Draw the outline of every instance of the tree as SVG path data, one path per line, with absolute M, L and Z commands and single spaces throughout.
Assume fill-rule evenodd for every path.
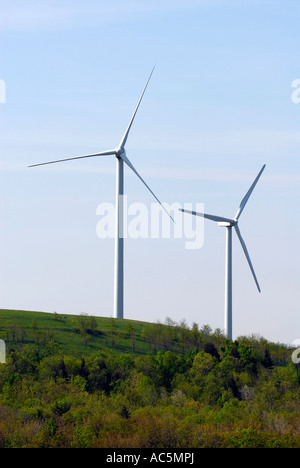
M 136 333 L 134 328 L 132 324 L 133 323 L 128 322 L 127 325 L 126 330 L 128 338 L 130 338 L 132 347 L 132 351 L 135 351 L 136 341 Z
M 88 327 L 88 318 L 87 314 L 83 313 L 81 313 L 78 317 L 79 330 L 82 335 L 84 335 L 85 334 Z
M 31 325 L 31 330 L 33 334 L 35 343 L 38 344 L 39 344 L 40 336 L 40 334 L 37 323 L 36 321 L 33 321 Z
M 64 379 L 66 379 L 68 378 L 68 374 L 65 363 L 63 357 L 60 361 L 58 368 L 58 372 L 60 377 Z
M 198 350 L 199 350 L 201 341 L 201 335 L 200 333 L 198 324 L 195 322 L 193 322 L 191 332 L 192 336 L 193 346 Z
M 220 361 L 220 355 L 217 349 L 213 343 L 211 342 L 209 342 L 205 344 L 204 348 L 204 352 L 209 354 L 214 357 L 217 358 L 218 361 Z
M 263 366 L 268 369 L 273 369 L 274 365 L 274 364 L 271 357 L 269 350 L 267 348 L 265 349 L 264 358 L 262 362 Z
M 130 417 L 130 412 L 126 406 L 124 404 L 120 412 L 121 413 L 119 413 L 122 418 L 129 419 Z
M 191 375 L 194 379 L 197 384 L 204 381 L 205 378 L 215 366 L 217 361 L 216 360 L 212 355 L 201 351 L 195 356 L 192 367 L 190 373 Z
M 85 379 L 88 377 L 89 373 L 89 372 L 86 366 L 85 358 L 83 357 L 82 356 L 81 364 L 80 368 L 78 372 L 79 376 L 83 377 Z
M 171 383 L 176 373 L 183 373 L 187 367 L 186 362 L 183 355 L 179 355 L 174 353 L 170 351 L 163 352 L 159 351 L 156 356 L 157 366 L 157 371 L 159 372 L 162 386 L 164 386 L 167 390 L 171 390 Z
M 92 331 L 96 330 L 97 326 L 97 322 L 94 316 L 90 316 L 89 319 L 89 324 L 90 328 Z
M 91 339 L 91 335 L 86 332 L 85 332 L 80 335 L 82 335 L 82 339 L 85 346 L 87 346 L 89 342 Z
M 67 379 L 68 375 L 66 367 L 64 360 L 61 356 L 50 356 L 43 359 L 39 367 L 39 371 L 41 379 L 49 379 L 53 378 L 55 381 L 60 378 Z

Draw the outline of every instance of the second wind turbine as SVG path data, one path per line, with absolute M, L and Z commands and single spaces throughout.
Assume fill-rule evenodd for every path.
M 166 212 L 171 217 L 160 201 L 143 179 L 129 160 L 126 154 L 125 147 L 130 130 L 139 107 L 145 92 L 154 70 L 153 68 L 136 107 L 128 126 L 119 144 L 116 148 L 109 150 L 87 155 L 68 158 L 31 165 L 28 167 L 33 167 L 80 159 L 102 156 L 112 155 L 116 157 L 116 190 L 115 229 L 115 253 L 114 276 L 114 318 L 124 318 L 124 237 L 123 206 L 124 184 L 124 162 L 134 172 Z
M 225 336 L 232 340 L 232 228 L 234 227 L 235 230 L 242 247 L 255 282 L 259 292 L 261 292 L 259 284 L 255 274 L 253 266 L 245 243 L 242 237 L 238 224 L 239 219 L 259 179 L 265 168 L 265 164 L 260 171 L 246 194 L 241 202 L 238 210 L 234 218 L 232 219 L 205 213 L 201 213 L 184 209 L 180 209 L 180 211 L 205 218 L 217 222 L 219 226 L 226 227 L 226 256 L 225 279 L 225 321 L 224 326 Z

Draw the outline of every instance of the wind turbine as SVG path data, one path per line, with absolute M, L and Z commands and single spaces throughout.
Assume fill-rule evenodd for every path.
M 143 97 L 154 70 L 153 68 L 136 107 L 128 126 L 118 146 L 113 149 L 92 154 L 62 159 L 31 165 L 28 167 L 33 167 L 57 163 L 79 159 L 89 158 L 101 156 L 116 156 L 116 200 L 115 221 L 115 253 L 114 276 L 114 318 L 123 318 L 124 314 L 124 254 L 123 209 L 124 181 L 124 162 L 131 169 L 147 188 L 157 201 L 167 213 L 173 221 L 174 221 L 160 201 L 137 171 L 126 155 L 125 147 L 130 130 Z
M 232 340 L 232 228 L 234 228 L 246 257 L 256 285 L 259 292 L 261 292 L 260 288 L 248 251 L 245 243 L 242 237 L 238 224 L 239 219 L 245 207 L 247 202 L 255 187 L 261 175 L 265 168 L 265 164 L 255 179 L 253 183 L 241 202 L 238 211 L 233 219 L 188 210 L 184 209 L 180 209 L 180 211 L 205 218 L 217 222 L 219 226 L 226 227 L 226 255 L 225 259 L 226 263 L 225 272 L 225 323 L 224 327 L 225 335 Z

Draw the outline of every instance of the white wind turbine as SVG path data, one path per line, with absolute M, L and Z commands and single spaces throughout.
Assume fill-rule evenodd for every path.
M 124 184 L 124 162 L 132 170 L 143 183 L 158 202 L 167 213 L 171 217 L 163 205 L 143 179 L 132 164 L 126 155 L 125 147 L 130 130 L 139 107 L 145 92 L 154 70 L 153 68 L 136 107 L 128 126 L 118 146 L 113 149 L 93 154 L 62 159 L 31 165 L 28 167 L 33 167 L 80 159 L 102 156 L 111 155 L 116 157 L 116 190 L 115 245 L 114 283 L 114 318 L 123 318 L 124 314 L 124 250 L 123 246 L 124 240 L 123 206 Z
M 259 284 L 254 271 L 246 245 L 242 237 L 238 225 L 238 221 L 254 188 L 256 185 L 266 165 L 264 165 L 257 176 L 250 188 L 242 200 L 239 207 L 238 211 L 233 219 L 192 211 L 184 209 L 180 209 L 180 211 L 205 218 L 217 222 L 219 226 L 226 227 L 226 256 L 225 279 L 225 322 L 224 327 L 225 335 L 232 340 L 232 226 L 235 230 L 244 252 L 254 279 L 259 292 L 261 292 Z

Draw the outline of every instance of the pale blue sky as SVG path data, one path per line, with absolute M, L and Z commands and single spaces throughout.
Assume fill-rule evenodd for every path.
M 240 220 L 240 228 L 248 247 L 262 290 L 259 295 L 240 247 L 234 238 L 234 336 L 259 334 L 270 340 L 288 343 L 300 337 L 299 302 L 299 263 L 300 105 L 292 102 L 292 81 L 300 78 L 299 25 L 300 6 L 297 0 L 224 0 L 152 0 L 134 1 L 0 0 L 0 78 L 6 82 L 6 104 L 0 104 L 0 178 L 1 247 L 0 307 L 111 316 L 113 303 L 113 239 L 101 240 L 96 236 L 97 206 L 103 202 L 115 202 L 115 162 L 113 158 L 77 161 L 61 165 L 28 169 L 29 164 L 109 149 L 119 143 L 152 67 L 156 67 L 128 140 L 127 154 L 161 201 L 204 203 L 207 212 L 230 217 L 234 215 L 241 199 L 264 163 L 267 167 Z M 204 247 L 195 251 L 185 249 L 184 239 L 127 239 L 125 246 L 125 318 L 164 322 L 165 317 L 223 328 L 225 231 L 206 221 Z M 144 202 L 148 207 L 154 201 L 139 180 L 126 169 L 125 188 L 129 202 Z

